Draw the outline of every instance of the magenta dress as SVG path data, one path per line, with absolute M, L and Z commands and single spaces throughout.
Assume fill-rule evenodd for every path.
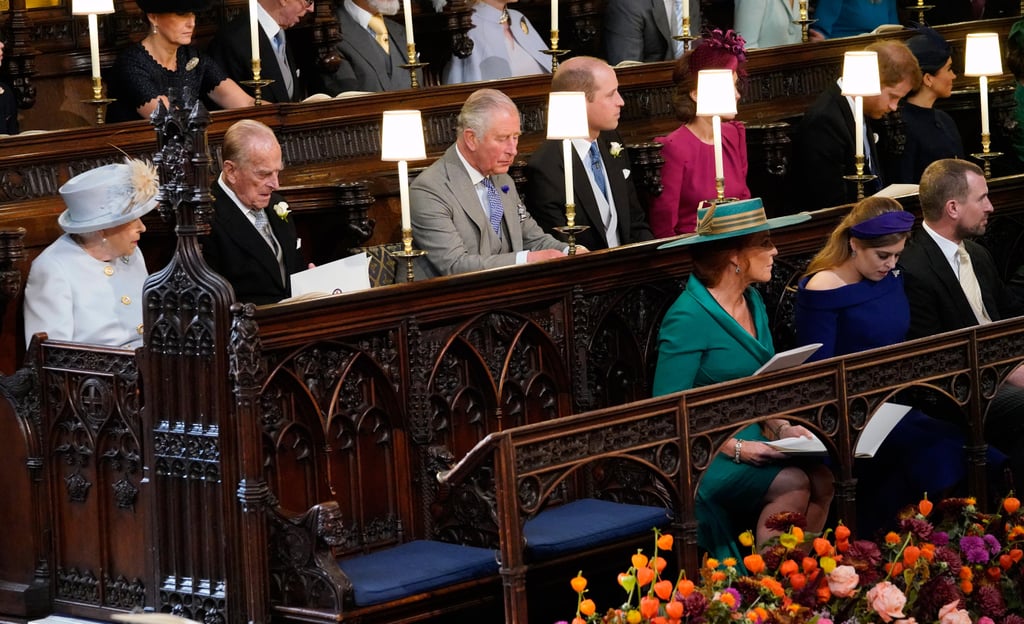
M 695 231 L 697 207 L 701 201 L 716 197 L 715 182 L 714 147 L 700 140 L 690 129 L 683 125 L 666 137 L 658 137 L 654 140 L 663 145 L 662 154 L 665 161 L 662 171 L 663 192 L 652 200 L 649 217 L 650 225 L 656 238 L 670 237 Z M 747 199 L 751 197 L 746 181 L 748 166 L 745 128 L 741 122 L 730 121 L 722 123 L 723 163 L 725 182 L 725 196 L 738 199 Z

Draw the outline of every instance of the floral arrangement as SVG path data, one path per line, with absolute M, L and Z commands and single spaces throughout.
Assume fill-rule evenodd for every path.
M 273 205 L 273 210 L 278 217 L 287 222 L 287 218 L 291 211 L 290 210 L 288 203 L 284 201 L 280 201 Z
M 746 574 L 735 559 L 716 560 L 706 556 L 695 583 L 681 571 L 673 581 L 665 577 L 665 552 L 672 549 L 672 536 L 655 530 L 655 549 L 650 559 L 639 550 L 617 580 L 628 596 L 620 606 L 599 614 L 595 602 L 586 596 L 587 581 L 581 573 L 570 582 L 578 597 L 577 613 L 570 624 L 832 624 L 881 622 L 899 624 L 1024 624 L 1024 518 L 1020 501 L 1011 494 L 1002 500 L 997 513 L 981 513 L 970 498 L 947 499 L 934 504 L 926 498 L 902 512 L 894 529 L 877 542 L 853 539 L 850 530 L 842 524 L 817 536 L 803 533 L 804 518 L 798 514 L 779 514 L 771 518 L 768 525 L 784 532 L 757 551 L 751 532 L 740 535 L 740 543 L 752 550 L 742 561 Z

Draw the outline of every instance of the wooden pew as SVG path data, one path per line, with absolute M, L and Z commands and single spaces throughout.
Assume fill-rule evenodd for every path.
M 174 260 L 147 288 L 147 345 L 141 352 L 143 465 L 149 468 L 149 521 L 139 524 L 152 532 L 142 543 L 153 544 L 152 564 L 142 581 L 148 606 L 202 618 L 219 616 L 228 621 L 263 621 L 271 611 L 286 619 L 323 620 L 338 616 L 338 610 L 297 608 L 266 580 L 281 572 L 276 562 L 290 560 L 311 578 L 335 556 L 316 529 L 335 492 L 361 492 L 344 484 L 347 445 L 321 445 L 354 414 L 386 414 L 401 427 L 388 430 L 405 438 L 391 456 L 397 471 L 389 484 L 413 483 L 403 503 L 401 533 L 391 531 L 385 541 L 444 538 L 470 543 L 483 541 L 472 522 L 450 522 L 450 497 L 430 485 L 441 457 L 465 455 L 486 435 L 581 412 L 624 404 L 648 397 L 657 327 L 662 313 L 677 295 L 690 266 L 684 249 L 657 251 L 653 243 L 594 253 L 573 259 L 380 288 L 344 296 L 285 305 L 227 310 L 232 300 L 218 279 L 198 266 L 194 240 L 203 224 L 185 229 Z M 844 212 L 839 208 L 818 212 L 806 224 L 776 233 L 779 275 L 765 288 L 780 348 L 786 345 L 785 327 L 791 302 L 787 287 Z M 1010 244 L 1009 251 L 995 249 L 1000 259 L 1019 251 L 1020 178 L 993 181 L 993 199 L 1002 209 L 992 218 L 993 241 Z M 58 593 L 59 608 L 66 613 L 93 617 L 121 606 L 91 603 Z M 707 412 L 710 421 L 727 399 L 718 388 L 698 390 L 685 401 Z M 310 526 L 316 547 L 276 538 L 288 527 Z M 188 183 L 166 197 L 179 210 L 201 180 L 186 176 Z M 336 502 L 346 523 L 357 515 L 361 497 Z M 205 171 L 200 158 L 189 172 L 194 177 Z M 61 375 L 84 368 L 73 366 L 53 370 Z M 23 502 L 54 506 L 49 498 Z M 707 444 L 722 431 L 710 431 Z
M 836 476 L 836 515 L 856 533 L 854 451 L 859 436 L 879 405 L 901 391 L 922 387 L 938 391 L 965 412 L 964 427 L 968 435 L 969 495 L 978 497 L 982 509 L 986 508 L 984 420 L 985 409 L 1006 375 L 1024 362 L 1024 316 L 1001 322 L 688 391 L 536 424 L 514 427 L 489 435 L 451 470 L 437 476 L 455 491 L 466 487 L 480 496 L 483 490 L 495 500 L 505 580 L 506 623 L 528 623 L 528 594 L 525 582 L 529 543 L 523 536 L 525 526 L 541 511 L 561 482 L 589 469 L 599 475 L 611 460 L 638 466 L 637 472 L 655 473 L 666 490 L 675 496 L 680 567 L 693 577 L 700 566 L 694 500 L 702 476 L 723 442 L 749 424 L 781 416 L 807 427 L 826 443 Z M 563 585 L 565 596 L 573 594 Z

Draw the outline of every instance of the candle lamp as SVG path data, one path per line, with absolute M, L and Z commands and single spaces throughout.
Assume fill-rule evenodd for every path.
M 715 204 L 733 200 L 725 197 L 725 184 L 721 121 L 722 116 L 735 116 L 737 112 L 733 71 L 728 69 L 698 71 L 696 116 L 710 117 L 712 121 L 714 152 L 716 197 L 710 201 Z
M 403 250 L 390 253 L 394 256 L 403 259 L 406 266 L 407 282 L 414 282 L 414 258 L 424 255 L 426 251 L 413 249 L 412 244 L 411 215 L 409 197 L 408 160 L 421 160 L 426 158 L 421 115 L 420 110 L 393 110 L 383 112 L 381 147 L 381 161 L 398 163 Z
M 964 75 L 970 77 L 978 77 L 980 103 L 982 152 L 971 155 L 982 161 L 986 178 L 991 176 L 991 168 L 990 161 L 1003 154 L 990 151 L 991 141 L 989 123 L 988 76 L 997 76 L 1003 73 L 1002 69 L 998 33 L 969 33 L 966 38 L 965 65 Z
M 261 78 L 261 63 L 259 41 L 258 0 L 248 0 L 248 10 L 250 30 L 250 42 L 252 79 L 240 81 L 240 83 L 253 89 L 255 106 L 262 105 L 262 89 L 275 81 Z
M 411 0 L 403 0 L 403 9 L 404 19 L 407 41 L 407 52 L 408 62 L 400 66 L 410 72 L 410 78 L 411 88 L 415 89 L 420 87 L 417 71 L 429 64 L 419 62 L 418 56 L 415 43 L 413 26 Z
M 808 0 L 799 0 L 799 19 L 793 21 L 794 24 L 799 24 L 801 27 L 801 40 L 804 44 L 809 41 L 809 25 L 817 21 L 816 19 L 810 19 L 808 9 Z
M 930 10 L 935 8 L 935 5 L 931 4 L 925 4 L 924 0 L 917 0 L 914 4 L 909 5 L 905 8 L 909 12 L 917 12 L 917 22 L 920 24 L 926 24 L 925 13 Z
M 566 225 L 554 229 L 566 236 L 569 247 L 569 255 L 574 255 L 576 250 L 576 236 L 589 227 L 575 224 L 574 184 L 573 179 L 573 139 L 591 139 L 587 120 L 586 95 L 582 92 L 551 92 L 549 96 L 547 127 L 547 139 L 562 139 L 563 149 L 563 163 L 565 180 Z
M 115 100 L 103 97 L 103 88 L 100 67 L 99 48 L 98 15 L 114 13 L 113 0 L 72 0 L 72 15 L 87 15 L 90 47 L 92 98 L 81 101 L 96 106 L 96 120 L 98 125 L 104 124 L 104 113 L 106 105 Z
M 854 98 L 855 140 L 855 175 L 844 175 L 845 179 L 856 183 L 858 201 L 864 198 L 864 184 L 875 179 L 878 176 L 865 172 L 863 97 L 881 94 L 877 56 L 876 52 L 860 51 L 851 51 L 844 54 L 842 85 L 842 94 Z
M 542 53 L 547 54 L 551 57 L 552 74 L 557 70 L 559 63 L 559 57 L 564 55 L 570 52 L 570 50 L 559 50 L 559 11 L 558 0 L 551 0 L 551 19 L 550 42 L 550 48 L 546 50 L 541 50 Z

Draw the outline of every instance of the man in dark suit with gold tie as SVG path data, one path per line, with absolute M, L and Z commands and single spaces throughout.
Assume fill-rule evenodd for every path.
M 279 174 L 283 168 L 282 152 L 273 131 L 262 123 L 252 120 L 242 120 L 229 127 L 224 136 L 222 172 L 211 190 L 214 200 L 214 215 L 211 225 L 211 233 L 202 240 L 203 256 L 209 266 L 231 283 L 238 301 L 260 304 L 275 303 L 290 296 L 290 276 L 304 268 L 295 227 L 287 204 L 277 192 Z
M 398 13 L 401 0 L 345 0 L 338 3 L 335 13 L 341 29 L 342 38 L 337 48 L 344 61 L 335 73 L 324 78 L 327 89 L 334 92 L 349 90 L 376 92 L 406 89 L 411 87 L 410 72 L 401 65 L 409 63 L 405 27 L 389 17 Z

